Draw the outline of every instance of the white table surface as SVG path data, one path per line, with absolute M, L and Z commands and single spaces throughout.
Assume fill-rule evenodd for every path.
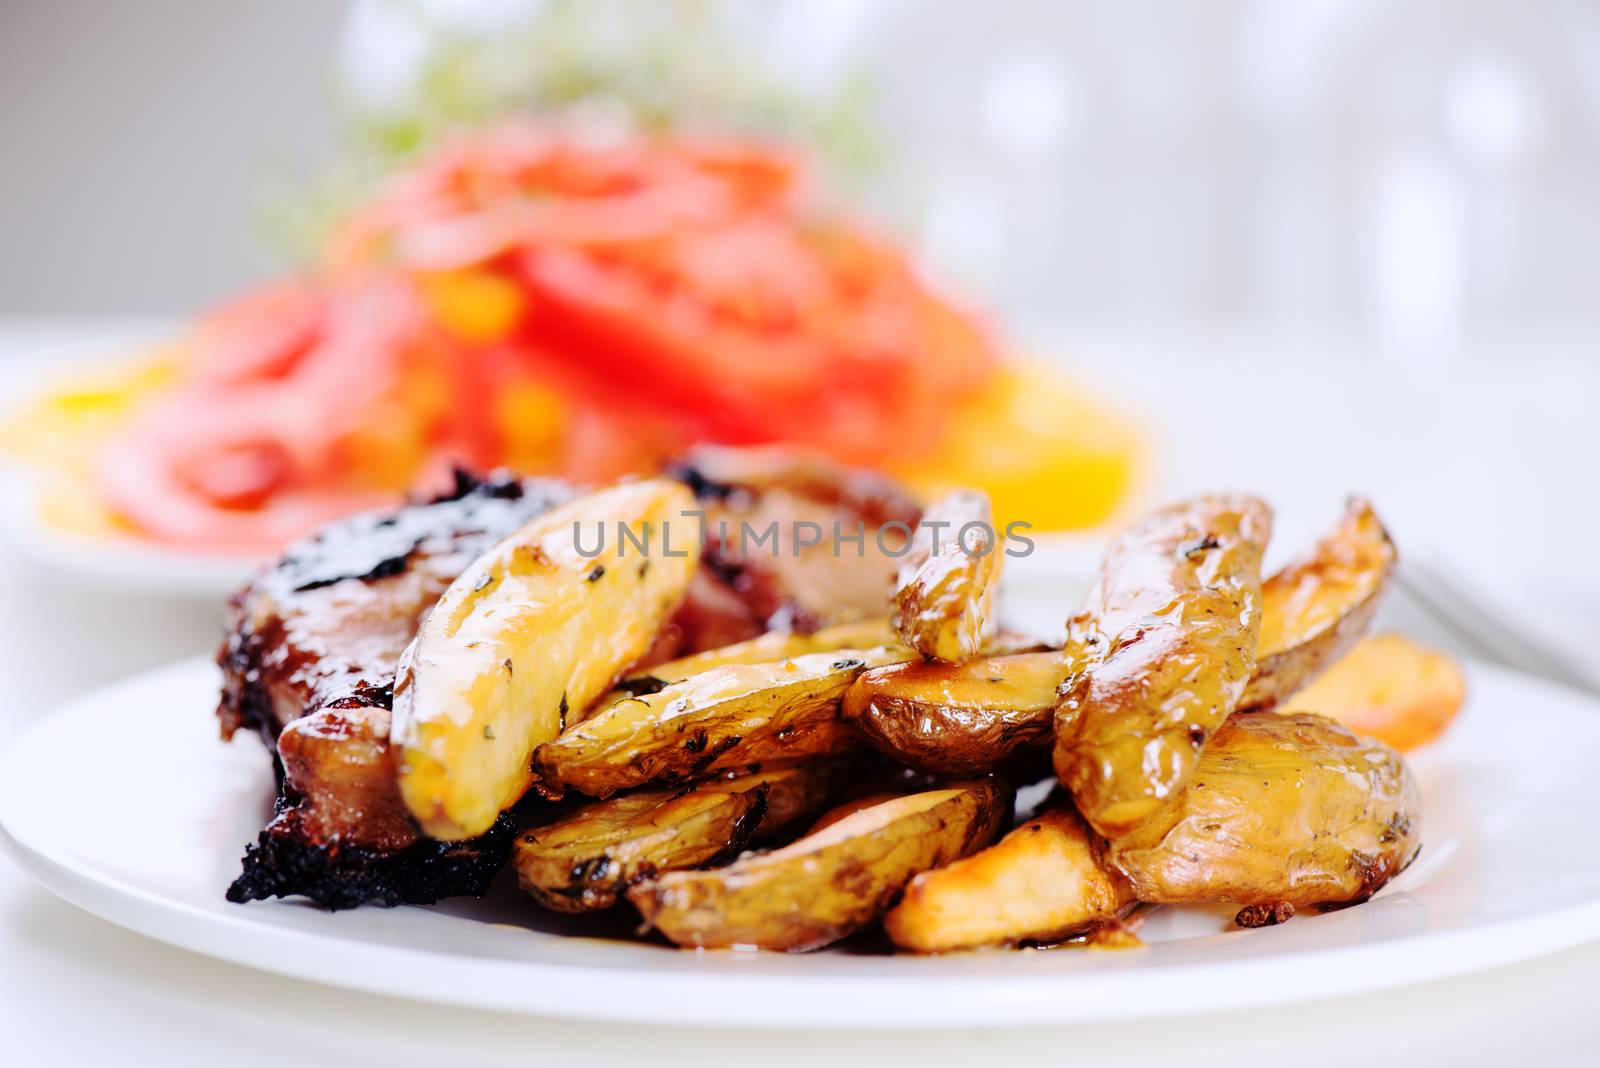
M 209 1065 L 358 1064 L 701 1063 L 726 1057 L 775 1063 L 833 1061 L 995 1062 L 1010 1057 L 1229 1065 L 1273 1059 L 1287 1064 L 1344 1064 L 1371 1058 L 1447 1064 L 1589 1064 L 1600 1043 L 1600 944 L 1481 974 L 1368 996 L 1245 1014 L 1132 1025 L 942 1034 L 739 1034 L 542 1020 L 440 1008 L 327 989 L 216 962 L 126 932 L 61 902 L 0 860 L 0 1028 L 8 1065 L 67 1060 Z M 1600 503 L 1587 467 L 1600 458 L 1600 425 L 1587 410 L 1600 398 L 1600 366 L 1578 355 L 1525 356 L 1511 371 L 1487 355 L 1432 369 L 1407 369 L 1323 345 L 1330 358 L 1315 375 L 1275 346 L 1238 338 L 1185 343 L 1081 334 L 1071 348 L 1085 377 L 1143 411 L 1155 429 L 1161 461 L 1152 496 L 1219 484 L 1260 490 L 1278 504 L 1285 533 L 1313 532 L 1351 488 L 1370 492 L 1407 543 L 1442 546 L 1474 574 L 1569 630 L 1600 620 L 1600 568 L 1586 539 L 1600 527 Z M 109 594 L 27 567 L 0 548 L 0 742 L 69 697 L 128 673 L 211 648 L 218 634 L 216 606 Z M 67 359 L 122 335 L 122 325 L 0 323 L 0 405 L 16 396 L 16 383 L 40 358 Z M 137 835 L 137 799 L 130 799 L 128 834 Z

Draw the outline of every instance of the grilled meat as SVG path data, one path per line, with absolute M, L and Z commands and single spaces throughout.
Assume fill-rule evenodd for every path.
M 436 843 L 421 834 L 399 797 L 389 744 L 391 690 L 397 663 L 423 617 L 468 562 L 535 515 L 573 496 L 573 487 L 549 480 L 477 480 L 462 474 L 453 493 L 432 501 L 343 520 L 298 543 L 230 602 L 228 633 L 218 657 L 225 678 L 218 713 L 225 738 L 242 728 L 256 729 L 277 755 L 282 788 L 277 813 L 244 857 L 244 871 L 227 893 L 235 902 L 301 893 L 330 908 L 434 901 L 446 896 L 481 893 L 506 858 L 512 836 L 503 822 L 482 838 L 462 843 Z M 773 629 L 810 631 L 833 622 L 884 614 L 900 551 L 919 517 L 918 507 L 888 479 L 777 450 L 708 448 L 693 451 L 672 468 L 706 506 L 705 564 L 685 603 L 641 665 L 731 643 Z M 816 524 L 818 544 L 796 545 L 796 523 Z M 862 543 L 847 541 L 834 559 L 835 528 Z M 773 538 L 755 544 L 740 523 L 759 535 L 772 528 Z
M 292 546 L 284 557 L 231 600 L 228 634 L 218 658 L 225 678 L 219 712 L 224 738 L 245 726 L 257 730 L 278 755 L 283 788 L 276 815 L 246 854 L 243 873 L 228 891 L 232 901 L 302 893 L 331 908 L 353 907 L 366 901 L 423 903 L 456 894 L 480 893 L 507 857 L 511 830 L 501 826 L 474 842 L 449 844 L 423 839 L 399 797 L 388 744 L 391 692 L 397 662 L 422 617 L 458 573 L 492 543 L 575 492 L 562 482 L 502 480 L 485 482 L 460 475 L 454 493 L 433 501 L 340 521 Z
M 777 447 L 741 448 L 702 446 L 688 452 L 668 470 L 692 488 L 706 512 L 703 566 L 678 622 L 683 637 L 680 653 L 727 644 L 774 630 L 810 632 L 835 623 L 884 614 L 900 561 L 922 510 L 897 483 L 875 472 L 838 466 L 822 458 Z

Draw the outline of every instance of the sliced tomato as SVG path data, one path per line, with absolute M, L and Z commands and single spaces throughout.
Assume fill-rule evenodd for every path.
M 325 250 L 324 265 L 337 273 L 386 261 L 419 270 L 455 269 L 527 245 L 651 239 L 762 207 L 777 208 L 789 201 L 801 183 L 801 170 L 795 157 L 777 147 L 729 140 L 635 138 L 596 144 L 542 123 L 513 121 L 463 134 L 446 142 L 434 155 L 391 181 L 371 202 L 344 220 Z
M 186 348 L 188 377 L 214 384 L 279 379 L 291 374 L 300 359 L 316 344 L 327 312 L 325 295 L 307 279 L 293 278 L 265 286 L 212 313 L 195 326 L 190 344 Z
M 881 463 L 928 452 L 942 435 L 947 414 L 991 376 L 998 357 L 981 323 L 928 286 L 900 251 L 850 220 L 802 207 L 803 169 L 791 154 L 759 143 L 641 136 L 600 144 L 550 126 L 519 122 L 463 134 L 393 181 L 337 231 L 315 276 L 268 287 L 210 317 L 196 330 L 183 386 L 135 422 L 103 459 L 100 481 L 119 513 L 153 537 L 189 544 L 271 547 L 333 513 L 393 495 L 454 461 L 486 469 L 514 459 L 582 479 L 601 479 L 643 468 L 692 441 L 797 442 L 854 462 Z
M 234 552 L 267 552 L 337 515 L 397 499 L 436 456 L 447 455 L 478 466 L 491 466 L 499 445 L 457 400 L 458 353 L 423 316 L 421 297 L 404 277 L 378 277 L 368 283 L 320 295 L 322 307 L 308 344 L 297 339 L 290 358 L 269 362 L 272 373 L 247 376 L 203 373 L 216 363 L 228 368 L 227 354 L 250 350 L 257 323 L 249 317 L 214 320 L 192 358 L 201 369 L 170 392 L 151 400 L 101 452 L 96 465 L 97 483 L 111 508 L 144 534 L 169 543 Z
M 624 395 L 665 406 L 699 438 L 729 442 L 796 441 L 818 446 L 847 459 L 870 461 L 923 447 L 940 432 L 943 411 L 988 375 L 996 357 L 980 326 L 942 302 L 896 258 L 887 257 L 864 239 L 855 239 L 858 259 L 840 259 L 835 233 L 818 237 L 781 219 L 758 218 L 634 250 L 530 249 L 522 259 L 522 280 L 529 293 L 527 336 L 530 351 L 567 362 L 598 404 Z

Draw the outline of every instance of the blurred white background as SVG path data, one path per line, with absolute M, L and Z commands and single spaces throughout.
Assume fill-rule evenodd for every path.
M 1495 604 L 1487 616 L 1587 664 L 1600 637 L 1600 573 L 1588 537 L 1600 524 L 1592 467 L 1600 451 L 1600 0 L 791 0 L 706 4 L 726 15 L 743 54 L 799 92 L 821 94 L 863 75 L 888 162 L 858 194 L 997 311 L 1018 335 L 1139 416 L 1154 444 L 1153 498 L 1226 485 L 1262 492 L 1279 508 L 1281 543 L 1292 548 L 1331 519 L 1345 491 L 1369 492 L 1399 535 L 1404 559 L 1433 566 Z M 61 362 L 120 351 L 150 336 L 119 323 L 171 324 L 287 266 L 262 235 L 262 205 L 313 173 L 339 143 L 340 102 L 405 109 L 428 25 L 496 37 L 538 0 L 3 0 L 0 4 L 0 407 Z M 501 1020 L 307 989 L 153 945 L 75 912 L 0 865 L 0 1025 L 28 1050 L 203 1064 L 282 1063 L 289 1056 L 436 1062 L 471 1034 L 489 1061 L 524 1062 L 530 1040 L 596 1061 L 597 1043 L 632 1061 L 664 1051 L 655 1032 Z M 1596 948 L 1474 979 L 1256 1017 L 1077 1031 L 1031 1048 L 1023 1033 L 938 1040 L 945 1056 L 1073 1050 L 1100 1061 L 1126 1051 L 1208 1063 L 1240 1052 L 1348 1061 L 1346 1045 L 1302 1041 L 1332 1015 L 1372 1047 L 1431 1051 L 1438 1061 L 1567 1056 L 1600 1040 L 1592 995 Z M 1 740 L 60 701 L 104 680 L 208 649 L 218 608 L 78 586 L 0 552 Z M 895 1040 L 832 1042 L 839 1054 L 889 1057 L 913 1048 Z M 819 1057 L 811 1041 L 770 1045 Z
M 891 145 L 872 197 L 882 213 L 916 235 L 931 258 L 1015 322 L 1336 332 L 1421 358 L 1492 342 L 1561 346 L 1600 338 L 1600 5 L 1588 0 L 1211 0 L 1175 5 L 1152 0 L 780 0 L 723 7 L 737 39 L 782 81 L 805 92 L 864 74 L 875 124 Z M 491 34 L 539 5 L 537 0 L 395 0 L 106 4 L 88 0 L 12 0 L 0 8 L 0 139 L 7 159 L 0 227 L 13 254 L 0 263 L 0 313 L 184 313 L 235 290 L 278 266 L 257 227 L 261 200 L 329 152 L 337 84 L 364 100 L 403 100 L 425 26 L 463 26 Z
M 174 315 L 192 312 L 282 267 L 255 230 L 256 209 L 270 174 L 304 169 L 330 148 L 333 125 L 327 94 L 345 12 L 339 3 L 293 0 L 264 4 L 241 0 L 147 0 L 127 4 L 88 0 L 8 0 L 0 6 L 0 223 L 0 315 Z
M 1600 567 L 1588 565 L 1586 532 L 1600 522 L 1600 500 L 1573 478 L 1600 454 L 1600 197 L 1600 0 L 1192 0 L 772 0 L 588 1 L 583 38 L 556 38 L 570 52 L 663 33 L 705 86 L 742 64 L 819 107 L 846 86 L 865 86 L 856 118 L 882 151 L 865 177 L 835 172 L 836 186 L 919 246 L 932 266 L 992 309 L 1017 338 L 1142 418 L 1156 449 L 1149 500 L 1228 482 L 1269 494 L 1284 516 L 1283 541 L 1315 530 L 1339 494 L 1358 488 L 1377 497 L 1415 557 L 1458 560 L 1479 586 L 1503 586 L 1502 600 L 1566 612 L 1558 631 L 1600 636 Z M 295 262 L 272 242 L 269 206 L 320 197 L 318 182 L 362 121 L 425 113 L 454 91 L 426 73 L 442 41 L 488 42 L 476 73 L 515 94 L 568 56 L 517 31 L 562 9 L 559 0 L 144 1 L 9 0 L 0 9 L 0 233 L 0 320 L 9 330 L 0 360 L 46 369 L 78 350 L 105 354 L 108 321 L 170 324 Z

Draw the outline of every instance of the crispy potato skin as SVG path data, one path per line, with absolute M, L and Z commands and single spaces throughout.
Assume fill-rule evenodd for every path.
M 886 617 L 834 625 L 809 634 L 775 631 L 757 637 L 657 664 L 644 671 L 631 672 L 584 714 L 571 720 L 589 719 L 615 704 L 655 691 L 693 675 L 719 667 L 746 664 L 769 663 L 808 654 L 853 648 L 869 648 L 898 643 L 898 637 Z
M 807 951 L 829 945 L 878 919 L 914 874 L 963 857 L 991 842 L 1010 812 L 1011 791 L 996 780 L 981 780 L 899 797 L 870 806 L 774 852 L 745 857 L 723 868 L 673 872 L 631 888 L 628 895 L 648 924 L 682 947 L 752 946 L 770 950 Z
M 571 789 L 599 797 L 647 783 L 686 782 L 713 772 L 844 751 L 857 744 L 854 732 L 838 718 L 838 705 L 849 685 L 865 668 L 894 662 L 915 654 L 897 645 L 864 650 L 834 650 L 766 664 L 734 664 L 706 671 L 613 706 L 539 747 L 533 759 L 541 791 L 554 796 Z
M 469 839 L 485 832 L 532 784 L 529 760 L 536 746 L 560 733 L 571 708 L 587 706 L 608 689 L 617 675 L 646 651 L 687 590 L 699 557 L 681 547 L 669 552 L 665 539 L 697 530 L 692 495 L 678 482 L 659 479 L 622 484 L 579 497 L 535 518 L 466 568 L 445 592 L 402 657 L 394 689 L 391 742 L 396 751 L 401 796 L 424 833 L 441 840 Z M 580 529 L 595 540 L 605 530 L 611 549 L 592 559 L 580 553 Z M 646 538 L 648 548 L 627 547 L 619 532 L 619 524 Z
M 1049 742 L 1057 687 L 1072 670 L 1064 654 L 1056 654 L 1057 670 L 1043 671 L 1044 657 L 997 656 L 991 640 L 985 657 L 962 664 L 905 664 L 865 671 L 846 695 L 843 714 L 875 748 L 917 769 L 970 775 L 988 772 L 1013 754 Z M 1289 565 L 1263 582 L 1260 654 L 1239 710 L 1271 707 L 1306 684 L 1358 641 L 1369 625 L 1393 571 L 1395 550 L 1369 504 L 1354 499 L 1339 524 L 1308 557 Z M 1430 707 L 1445 716 L 1451 706 L 1449 687 L 1442 686 Z M 1424 716 L 1406 717 L 1428 738 Z M 1336 707 L 1344 708 L 1355 698 L 1345 687 Z M 1373 704 L 1372 724 L 1385 722 Z M 1403 735 L 1404 744 L 1421 744 Z
M 992 846 L 946 866 L 921 873 L 910 882 L 901 901 L 884 918 L 885 929 L 897 947 L 914 952 L 933 953 L 995 945 L 1057 942 L 1098 922 L 1114 919 L 1134 904 L 1131 886 L 1121 873 L 1100 861 L 1092 833 L 1069 803 L 1062 800 L 1020 824 Z
M 864 672 L 847 690 L 841 715 L 875 748 L 918 770 L 966 775 L 988 773 L 1018 751 L 1049 745 L 1058 687 L 1068 672 L 1060 652 L 1049 651 L 976 659 L 960 665 L 920 662 L 891 665 Z
M 1331 721 L 1309 714 L 1242 713 L 1232 716 L 1205 749 L 1188 790 L 1164 811 L 1110 844 L 1105 858 L 1130 879 L 1137 900 L 1154 903 L 1226 902 L 1247 906 L 1310 906 L 1359 902 L 1369 897 L 1409 863 L 1419 848 L 1420 814 L 1417 784 L 1397 752 L 1380 743 L 1359 737 Z
M 927 508 L 916 530 L 894 594 L 895 624 L 903 640 L 926 658 L 957 664 L 978 654 L 995 621 L 995 601 L 1003 554 L 995 539 L 992 512 L 987 496 L 975 490 L 960 490 L 947 495 Z
M 703 782 L 680 789 L 633 793 L 588 805 L 552 823 L 524 831 L 513 845 L 512 860 L 521 887 L 543 906 L 559 912 L 586 912 L 610 908 L 631 883 L 663 872 L 696 867 L 739 852 L 757 838 L 795 822 L 818 810 L 842 783 L 846 769 L 832 762 L 818 762 L 730 778 Z
M 1082 666 L 1064 683 L 1054 722 L 1056 771 L 1088 823 L 1103 835 L 1114 836 L 1133 828 L 1187 785 L 1203 745 L 1239 702 L 1254 668 L 1261 616 L 1260 563 L 1271 528 L 1271 512 L 1261 500 L 1243 495 L 1203 496 L 1153 513 L 1114 540 L 1081 612 L 1069 620 L 1066 656 Z
M 1398 634 L 1378 634 L 1363 641 L 1290 701 L 1291 708 L 1319 713 L 1364 736 L 1375 738 L 1402 751 L 1422 746 L 1442 735 L 1459 712 L 1466 698 L 1466 683 L 1459 665 L 1447 654 L 1418 644 Z
M 904 791 L 889 791 L 885 790 L 863 794 L 846 800 L 823 812 L 806 830 L 806 835 L 812 835 L 862 810 L 904 795 Z
M 1256 670 L 1239 705 L 1239 711 L 1271 709 L 1286 700 L 1355 646 L 1369 628 L 1398 561 L 1395 546 L 1371 505 L 1360 498 L 1352 499 L 1336 528 L 1322 539 L 1310 554 L 1270 576 L 1262 585 L 1262 623 Z

